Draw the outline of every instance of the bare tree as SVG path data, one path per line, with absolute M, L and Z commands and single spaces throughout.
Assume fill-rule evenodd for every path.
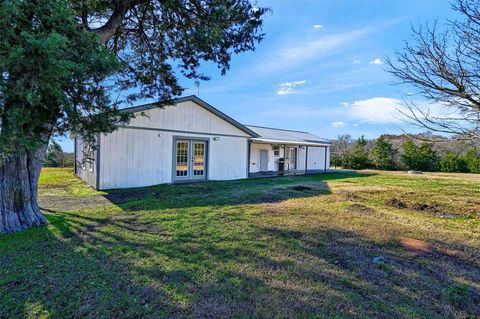
M 407 110 L 402 112 L 410 122 L 431 131 L 455 135 L 456 138 L 474 140 L 480 138 L 480 0 L 455 0 L 451 7 L 461 15 L 457 20 L 448 22 L 440 28 L 439 22 L 435 21 L 433 25 L 425 25 L 412 28 L 413 36 L 410 42 L 406 41 L 402 51 L 396 53 L 395 59 L 387 61 L 387 70 L 404 84 L 411 85 L 422 96 L 428 100 L 427 104 L 423 104 L 408 98 L 404 99 Z M 428 104 L 435 104 L 437 110 L 432 112 Z

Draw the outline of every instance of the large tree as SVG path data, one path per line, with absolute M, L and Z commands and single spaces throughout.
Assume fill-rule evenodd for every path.
M 415 124 L 432 131 L 450 134 L 459 139 L 480 140 L 480 0 L 455 0 L 452 6 L 459 14 L 458 19 L 441 24 L 437 22 L 413 28 L 412 40 L 406 42 L 403 50 L 397 53 L 395 58 L 388 61 L 388 71 L 396 77 L 400 82 L 408 85 L 419 94 L 409 96 L 405 100 L 408 109 L 404 114 Z M 411 96 L 423 96 L 425 101 L 413 100 Z
M 113 131 L 118 123 L 128 121 L 131 115 L 119 110 L 120 102 L 133 102 L 140 99 L 156 99 L 168 103 L 183 90 L 179 83 L 179 77 L 207 79 L 199 70 L 201 61 L 209 61 L 217 64 L 222 74 L 228 71 L 232 54 L 252 50 L 263 37 L 261 32 L 262 18 L 268 9 L 256 7 L 248 0 L 5 0 L 0 3 L 0 29 L 2 33 L 0 40 L 0 235 L 47 223 L 37 204 L 37 183 L 49 140 L 52 135 L 70 132 L 80 135 L 93 146 L 96 134 Z

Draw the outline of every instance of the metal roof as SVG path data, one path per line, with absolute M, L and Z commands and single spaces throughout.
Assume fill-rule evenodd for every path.
M 202 107 L 226 121 L 239 129 L 244 132 L 253 137 L 259 137 L 258 134 L 253 131 L 222 112 L 201 99 L 194 95 L 173 99 L 174 104 L 191 101 Z M 156 108 L 162 105 L 161 101 L 137 106 L 122 109 L 122 111 L 129 112 L 139 112 L 151 109 Z
M 326 139 L 320 137 L 309 133 L 308 132 L 291 130 L 248 125 L 245 126 L 258 134 L 260 136 L 257 138 L 253 138 L 250 140 L 254 141 L 266 143 L 291 144 L 294 145 L 315 145 L 322 146 L 329 145 L 332 143 Z
M 211 105 L 194 95 L 187 96 L 173 99 L 173 104 L 191 101 L 202 107 L 226 121 L 252 137 L 250 140 L 263 143 L 276 143 L 281 144 L 302 145 L 323 146 L 332 144 L 328 140 L 307 132 L 284 129 L 266 127 L 250 125 L 243 125 Z M 151 103 L 122 109 L 122 111 L 129 112 L 139 112 L 155 108 L 162 106 L 162 102 Z

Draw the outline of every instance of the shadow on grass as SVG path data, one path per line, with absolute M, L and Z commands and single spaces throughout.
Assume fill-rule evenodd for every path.
M 377 242 L 359 233 L 337 228 L 282 227 L 254 222 L 259 215 L 272 214 L 260 205 L 241 205 L 280 201 L 287 198 L 309 197 L 330 193 L 326 180 L 365 177 L 354 174 L 325 175 L 225 182 L 213 182 L 184 185 L 166 185 L 143 189 L 108 192 L 107 197 L 122 210 L 114 213 L 106 211 L 47 214 L 51 226 L 0 238 L 0 318 L 37 317 L 49 314 L 53 317 L 176 318 L 186 317 L 199 318 L 253 317 L 263 318 L 332 317 L 435 318 L 480 316 L 480 295 L 476 283 L 480 282 L 480 269 L 477 261 L 478 249 L 464 245 L 454 248 L 458 255 L 438 252 L 418 257 L 408 256 L 396 241 Z M 297 218 L 290 214 L 284 218 Z
M 313 175 L 250 179 L 231 181 L 211 181 L 186 184 L 162 185 L 153 187 L 121 190 L 110 190 L 104 196 L 112 203 L 127 211 L 178 208 L 213 206 L 223 206 L 249 204 L 273 203 L 282 201 L 292 198 L 298 198 L 311 197 L 331 193 L 327 183 L 330 180 L 357 178 L 362 178 L 376 175 L 372 173 L 369 174 L 350 172 L 318 174 Z
M 236 212 L 203 216 L 194 211 L 168 216 L 152 218 L 135 214 L 98 217 L 70 213 L 47 215 L 51 226 L 0 238 L 0 317 L 38 317 L 45 314 L 54 317 L 168 318 L 183 317 L 205 318 L 248 317 L 373 317 L 402 318 L 469 317 L 480 315 L 478 290 L 472 284 L 480 281 L 480 268 L 473 262 L 439 253 L 414 258 L 405 254 L 397 242 L 378 243 L 351 231 L 329 228 L 319 228 L 303 230 L 261 226 L 249 223 L 246 212 L 239 208 Z M 463 250 L 475 255 L 475 249 L 465 246 Z M 371 261 L 376 256 L 382 256 L 380 263 Z

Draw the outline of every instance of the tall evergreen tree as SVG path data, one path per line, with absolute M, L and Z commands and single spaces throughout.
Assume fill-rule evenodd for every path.
M 382 136 L 381 136 L 375 141 L 375 145 L 373 151 L 373 163 L 376 168 L 384 170 L 391 170 L 395 168 L 394 158 L 395 154 L 395 150 L 394 150 L 392 145 Z
M 436 153 L 433 149 L 432 144 L 428 143 L 422 143 L 420 147 L 418 149 L 418 156 L 417 167 L 416 169 L 423 171 L 434 171 L 438 170 L 438 158 Z
M 412 141 L 407 141 L 402 144 L 402 148 L 403 152 L 401 156 L 401 160 L 402 162 L 406 167 L 406 168 L 414 170 L 418 169 L 419 165 L 418 164 L 419 160 L 418 153 L 418 148 L 414 142 Z
M 118 123 L 128 122 L 132 114 L 119 111 L 118 102 L 110 99 L 109 92 L 127 93 L 126 102 L 148 99 L 161 100 L 160 107 L 182 93 L 183 89 L 178 83 L 178 74 L 194 79 L 209 79 L 197 70 L 203 60 L 217 64 L 223 75 L 229 68 L 232 54 L 252 50 L 263 37 L 261 30 L 262 18 L 268 10 L 254 5 L 248 0 L 196 0 L 174 1 L 152 0 L 9 0 L 0 2 L 0 122 L 0 235 L 47 223 L 37 204 L 37 185 L 47 146 L 53 134 L 79 133 L 87 143 L 94 145 L 96 134 L 115 130 Z
M 356 142 L 353 151 L 346 157 L 345 162 L 345 167 L 355 169 L 364 169 L 371 167 L 368 150 L 367 152 L 366 147 L 368 142 L 363 135 Z

